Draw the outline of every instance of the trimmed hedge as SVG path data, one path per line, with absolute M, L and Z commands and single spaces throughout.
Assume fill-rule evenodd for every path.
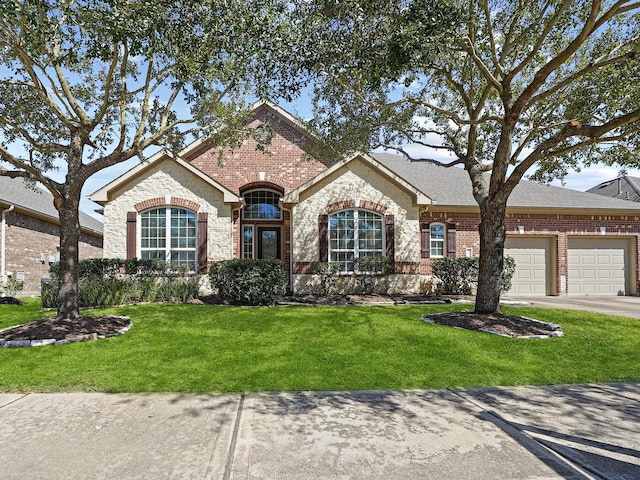
M 272 305 L 285 295 L 288 281 L 288 276 L 284 264 L 278 260 L 234 259 L 217 262 L 211 266 L 209 273 L 211 285 L 218 298 L 222 303 L 236 305 Z
M 435 293 L 447 295 L 470 295 L 478 280 L 479 262 L 479 257 L 465 257 L 455 258 L 445 257 L 436 259 L 432 262 L 432 272 L 434 277 L 438 280 Z M 504 266 L 502 278 L 501 293 L 505 293 L 511 288 L 513 275 L 516 267 L 514 257 L 504 256 Z

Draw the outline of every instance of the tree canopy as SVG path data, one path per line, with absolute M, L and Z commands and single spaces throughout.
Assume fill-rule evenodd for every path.
M 85 181 L 96 172 L 144 153 L 151 146 L 178 149 L 188 135 L 204 136 L 225 124 L 227 134 L 218 140 L 234 145 L 248 134 L 241 128 L 246 94 L 268 95 L 291 83 L 287 78 L 277 76 L 279 62 L 290 34 L 285 18 L 286 5 L 278 0 L 7 0 L 0 3 L 0 167 L 5 167 L 0 173 L 42 183 L 53 195 L 61 219 L 61 259 L 58 316 L 78 317 L 77 287 L 78 207 L 80 192 Z M 61 171 L 64 181 L 54 181 L 56 171 Z
M 410 158 L 466 168 L 480 212 L 481 273 L 476 310 L 497 311 L 504 239 L 504 216 L 508 197 L 526 173 L 541 181 L 564 177 L 568 171 L 598 161 L 623 165 L 638 165 L 640 140 L 640 61 L 637 54 L 640 46 L 640 1 L 565 0 L 483 0 L 424 2 L 414 0 L 356 1 L 329 1 L 315 2 L 301 1 L 300 11 L 307 12 L 300 25 L 320 48 L 306 57 L 306 66 L 316 79 L 314 124 L 321 137 L 342 151 L 385 148 L 398 150 Z M 450 155 L 417 155 L 407 145 L 419 145 Z

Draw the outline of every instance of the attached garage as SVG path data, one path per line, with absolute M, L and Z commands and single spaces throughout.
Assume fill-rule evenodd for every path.
M 570 238 L 568 240 L 568 295 L 631 295 L 630 288 L 631 269 L 630 254 L 630 243 L 628 238 Z
M 512 287 L 506 295 L 538 296 L 553 295 L 552 287 L 552 245 L 551 238 L 543 237 L 515 237 L 511 236 L 506 238 L 505 249 L 505 254 L 514 258 L 516 267 L 512 282 Z

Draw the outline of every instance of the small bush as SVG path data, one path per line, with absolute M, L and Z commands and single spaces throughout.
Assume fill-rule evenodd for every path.
M 432 272 L 437 281 L 431 283 L 435 293 L 446 295 L 470 295 L 473 291 L 473 287 L 477 285 L 479 266 L 479 261 L 478 257 L 469 257 L 453 258 L 446 257 L 435 259 L 432 264 Z M 513 275 L 516 267 L 514 257 L 504 256 L 504 266 L 502 278 L 501 294 L 506 293 L 511 287 Z
M 323 295 L 330 295 L 336 292 L 337 287 L 336 284 L 337 277 L 336 276 L 340 269 L 340 262 L 317 262 L 312 265 L 310 272 L 318 277 L 318 284 L 314 286 L 313 293 Z
M 209 275 L 212 287 L 217 293 L 218 299 L 224 303 L 236 305 L 269 305 L 273 304 L 286 293 L 286 288 L 288 279 L 285 267 L 281 261 L 275 260 L 235 259 L 218 262 L 210 267 Z
M 4 285 L 0 285 L 2 292 L 3 290 L 3 295 L 10 297 L 15 297 L 18 291 L 22 291 L 24 287 L 24 283 L 22 280 L 18 280 L 15 272 L 5 280 Z
M 388 290 L 388 282 L 386 278 L 388 274 L 392 273 L 392 265 L 389 257 L 377 255 L 364 255 L 354 259 L 354 268 L 357 275 L 357 281 L 359 293 L 367 295 L 373 294 L 376 286 L 380 283 L 380 279 L 382 279 L 382 290 Z
M 184 303 L 197 297 L 199 288 L 199 277 L 195 276 L 190 276 L 170 275 L 157 282 L 156 298 L 162 301 Z

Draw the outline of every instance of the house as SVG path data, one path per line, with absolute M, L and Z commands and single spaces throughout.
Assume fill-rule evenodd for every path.
M 289 269 L 291 290 L 296 293 L 309 291 L 315 279 L 311 272 L 316 262 L 340 262 L 341 282 L 351 281 L 356 257 L 367 254 L 386 255 L 392 260 L 394 273 L 387 279 L 388 292 L 417 292 L 430 274 L 433 259 L 445 256 L 474 256 L 479 254 L 479 209 L 471 193 L 470 181 L 465 170 L 409 161 L 400 156 L 387 154 L 358 154 L 336 162 L 310 157 L 304 151 L 312 138 L 295 118 L 267 101 L 256 103 L 251 128 L 269 128 L 274 134 L 267 152 L 257 150 L 253 139 L 234 149 L 215 150 L 203 140 L 196 141 L 175 156 L 165 150 L 157 153 L 91 195 L 92 200 L 104 206 L 105 257 L 161 258 L 202 271 L 212 262 L 233 258 L 280 258 Z M 639 280 L 640 205 L 618 199 L 523 181 L 515 190 L 508 204 L 506 253 L 516 258 L 513 295 L 637 295 Z
M 49 275 L 49 264 L 59 260 L 59 220 L 58 213 L 53 204 L 53 196 L 48 192 L 36 187 L 32 188 L 26 185 L 22 179 L 0 176 L 0 211 L 1 216 L 0 239 L 0 286 L 4 284 L 4 280 L 14 274 L 18 280 L 25 281 L 22 293 L 39 294 L 41 278 Z M 102 223 L 86 214 L 80 212 L 81 234 L 79 246 L 79 258 L 89 258 L 102 257 L 102 244 L 103 240 Z
M 615 198 L 636 202 L 640 202 L 640 178 L 629 176 L 624 174 L 615 179 L 604 182 L 586 191 L 588 192 Z

